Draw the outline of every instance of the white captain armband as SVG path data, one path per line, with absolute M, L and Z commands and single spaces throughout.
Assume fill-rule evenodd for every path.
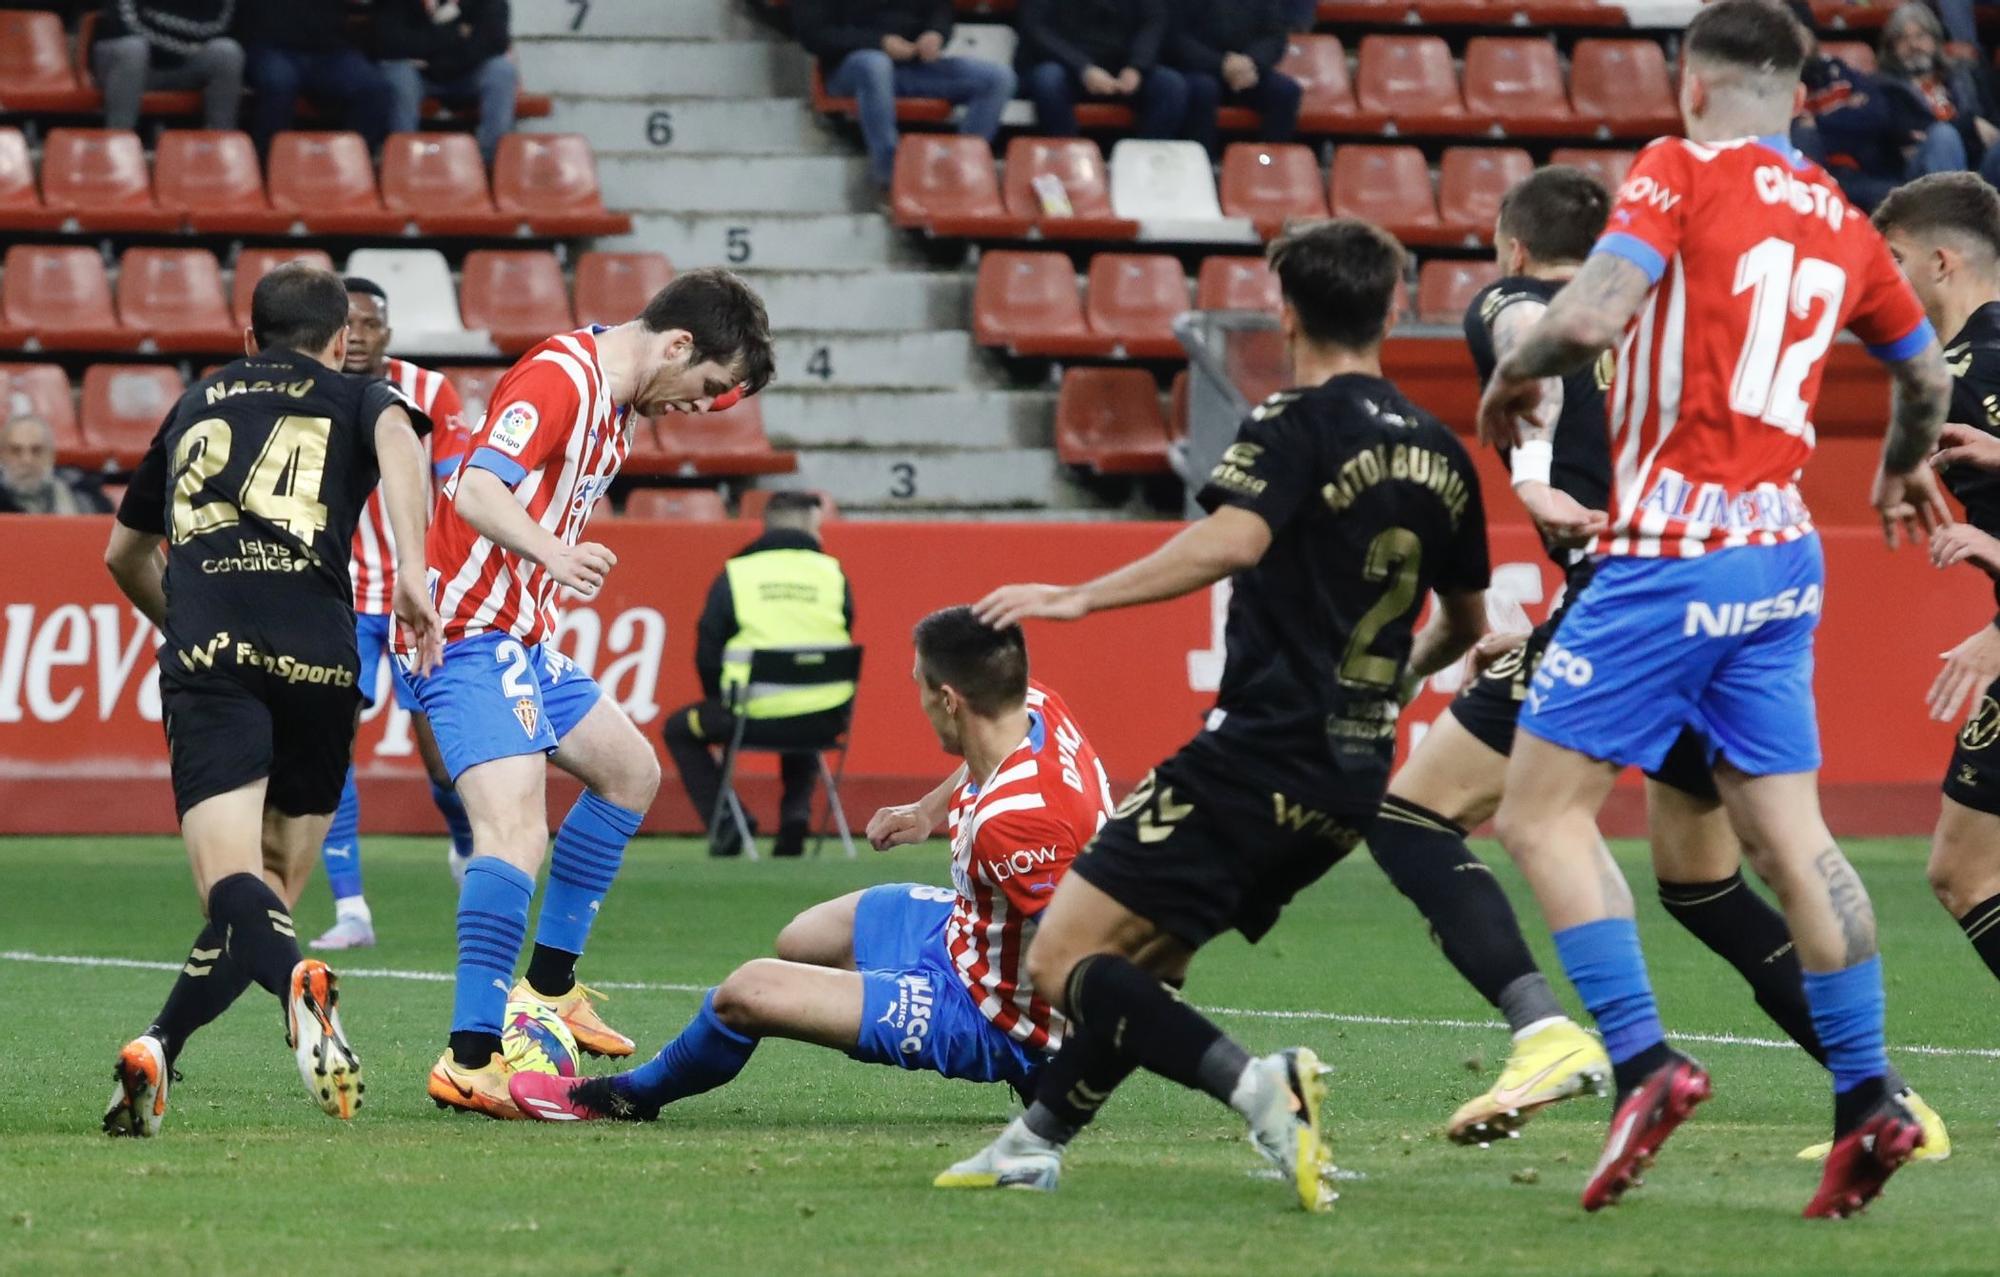
M 1529 482 L 1548 484 L 1551 478 L 1553 450 L 1552 442 L 1547 440 L 1531 440 L 1517 444 L 1510 454 L 1511 484 L 1516 487 Z

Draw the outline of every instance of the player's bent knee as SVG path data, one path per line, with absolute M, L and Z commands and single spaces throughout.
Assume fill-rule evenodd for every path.
M 782 982 L 784 964 L 781 960 L 760 958 L 752 960 L 739 967 L 715 989 L 712 1001 L 712 1012 L 730 1029 L 746 1035 L 756 1035 L 762 1032 L 769 1007 Z

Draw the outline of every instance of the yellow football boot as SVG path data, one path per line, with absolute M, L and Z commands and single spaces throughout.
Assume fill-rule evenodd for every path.
M 429 1073 L 427 1093 L 440 1108 L 453 1108 L 506 1120 L 518 1120 L 526 1117 L 511 1096 L 509 1088 L 509 1071 L 502 1056 L 496 1051 L 485 1066 L 474 1069 L 464 1068 L 456 1063 L 448 1048 Z
M 1534 1113 L 1545 1107 L 1584 1094 L 1607 1094 L 1612 1074 L 1611 1062 L 1597 1039 L 1566 1018 L 1517 1040 L 1498 1081 L 1489 1091 L 1467 1102 L 1451 1117 L 1446 1133 L 1454 1143 L 1485 1146 L 1497 1140 L 1512 1138 Z
M 596 1011 L 593 1002 L 607 1000 L 607 996 L 578 982 L 567 992 L 554 998 L 546 997 L 536 992 L 526 979 L 520 979 L 509 993 L 509 1001 L 524 1000 L 538 1002 L 554 1010 L 569 1028 L 579 1048 L 589 1054 L 607 1057 L 624 1057 L 633 1054 L 635 1046 L 633 1041 L 607 1024 Z

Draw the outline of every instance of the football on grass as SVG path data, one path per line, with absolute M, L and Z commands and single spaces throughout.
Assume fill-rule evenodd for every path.
M 537 1002 L 513 1001 L 506 1006 L 502 1043 L 503 1056 L 509 1069 L 568 1077 L 578 1075 L 579 1052 L 571 1031 L 552 1009 Z

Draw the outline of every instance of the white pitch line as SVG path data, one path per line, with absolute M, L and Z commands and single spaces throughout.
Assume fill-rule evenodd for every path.
M 1222 1017 L 1349 1024 L 1367 1026 L 1471 1030 L 1505 1029 L 1503 1021 L 1402 1017 L 1321 1011 L 1204 1007 L 1205 1012 Z M 47 965 L 171 972 L 180 970 L 179 963 L 109 957 L 43 954 L 17 950 L 0 951 L 0 961 Z M 1794 1042 L 1743 1035 L 1676 1032 L 1671 1035 L 1675 1041 L 1712 1045 L 1736 1046 L 1796 1051 Z M 454 980 L 453 973 L 384 968 L 341 967 L 342 976 L 447 984 Z M 1954 1058 L 2000 1059 L 2000 1049 L 1913 1044 L 1890 1047 L 1898 1053 Z M 703 993 L 711 986 L 663 982 L 593 981 L 591 987 L 619 991 Z

